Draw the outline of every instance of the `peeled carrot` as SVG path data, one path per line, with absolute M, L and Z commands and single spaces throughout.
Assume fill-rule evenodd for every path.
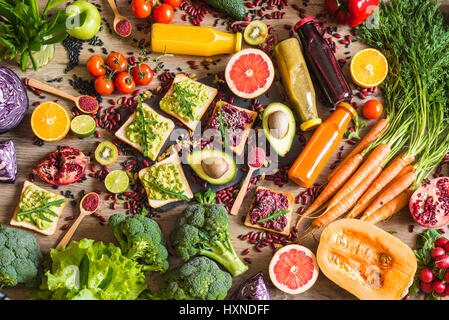
M 312 214 L 318 209 L 339 190 L 339 188 L 345 184 L 357 169 L 363 160 L 363 156 L 361 154 L 357 154 L 351 158 L 349 162 L 348 160 L 343 167 L 342 165 L 339 170 L 342 171 L 337 175 L 335 175 L 320 194 L 311 205 L 304 213 L 297 222 L 297 226 L 299 225 L 303 218 Z
M 383 191 L 377 197 L 365 211 L 363 216 L 368 217 L 376 212 L 376 211 L 389 202 L 412 185 L 416 178 L 415 172 L 410 172 L 401 176 L 391 183 L 391 185 Z
M 328 208 L 339 205 L 341 201 L 345 198 L 351 193 L 355 191 L 359 184 L 361 184 L 370 174 L 374 169 L 381 168 L 381 165 L 389 155 L 391 148 L 386 144 L 381 144 L 374 149 L 373 149 L 370 155 L 349 180 L 337 193 L 332 199 L 329 203 Z
M 331 207 L 324 213 L 312 222 L 312 228 L 319 228 L 326 225 L 330 223 L 348 211 L 357 201 L 363 193 L 367 190 L 370 185 L 376 178 L 382 170 L 381 166 L 375 167 L 363 181 L 354 191 L 350 193 L 335 206 Z
M 363 195 L 349 214 L 346 218 L 355 218 L 367 208 L 372 202 L 379 193 L 392 181 L 396 178 L 400 176 L 401 170 L 414 160 L 413 156 L 408 157 L 405 160 L 402 155 L 394 159 L 384 170 Z
M 373 127 L 363 138 L 360 142 L 348 155 L 331 173 L 328 177 L 329 182 L 333 177 L 345 163 L 348 160 L 355 155 L 360 153 L 379 137 L 389 127 L 389 123 L 388 119 L 380 119 Z
M 413 191 L 408 189 L 403 191 L 393 199 L 369 216 L 364 216 L 360 219 L 369 223 L 375 224 L 379 222 L 387 219 L 407 206 Z

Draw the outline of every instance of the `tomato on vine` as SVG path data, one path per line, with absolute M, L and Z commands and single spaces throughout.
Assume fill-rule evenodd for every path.
M 117 52 L 111 52 L 108 56 L 106 60 L 106 65 L 112 70 L 125 70 L 128 66 L 127 60 L 126 59 L 121 53 Z
M 104 66 L 104 59 L 100 56 L 96 55 L 92 55 L 88 60 L 86 66 L 88 72 L 94 77 L 98 77 L 106 74 L 106 69 Z
M 164 0 L 163 2 L 169 5 L 174 9 L 178 8 L 181 5 L 182 1 L 183 0 Z
M 111 94 L 114 90 L 114 84 L 111 78 L 105 75 L 104 75 L 97 77 L 94 83 L 95 90 L 96 90 L 98 94 L 103 95 L 107 95 Z
M 163 3 L 155 8 L 153 11 L 153 18 L 155 22 L 162 23 L 171 23 L 174 17 L 174 12 L 173 7 L 165 3 Z
M 134 14 L 137 18 L 146 18 L 150 15 L 152 10 L 153 0 L 132 0 L 131 5 L 132 10 Z
M 135 88 L 135 82 L 131 76 L 128 72 L 119 72 L 115 79 L 115 85 L 120 93 L 125 94 L 129 94 L 133 92 Z
M 146 64 L 142 63 L 137 66 L 132 68 L 131 73 L 134 80 L 136 84 L 140 86 L 144 86 L 149 84 L 152 82 L 153 78 L 153 70 Z
M 382 115 L 383 111 L 383 106 L 381 102 L 377 100 L 373 99 L 368 101 L 364 104 L 364 105 L 362 109 L 362 113 L 365 118 L 370 119 L 377 119 Z

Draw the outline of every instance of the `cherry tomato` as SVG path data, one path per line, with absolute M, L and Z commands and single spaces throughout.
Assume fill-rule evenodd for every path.
M 153 2 L 152 0 L 132 0 L 131 7 L 134 14 L 137 18 L 144 18 L 148 17 L 151 13 L 152 6 Z
M 114 84 L 111 78 L 110 80 L 106 75 L 102 75 L 102 76 L 97 77 L 94 83 L 95 89 L 100 95 L 107 95 L 111 94 L 114 90 Z
M 104 59 L 100 56 L 96 55 L 92 55 L 88 60 L 86 66 L 88 72 L 94 77 L 98 77 L 106 74 L 106 69 L 104 66 Z
M 125 94 L 129 94 L 133 92 L 135 88 L 135 83 L 133 79 L 129 73 L 127 72 L 121 72 L 116 76 L 115 81 L 115 85 L 120 93 Z
M 153 78 L 153 72 L 151 68 L 146 64 L 140 64 L 140 65 L 133 68 L 131 73 L 134 80 L 136 84 L 140 86 L 144 86 L 149 84 L 152 82 Z
M 382 115 L 383 111 L 383 107 L 382 103 L 377 100 L 372 99 L 374 100 L 370 100 L 365 103 L 362 109 L 362 113 L 365 118 L 370 119 L 376 119 L 380 117 Z
M 180 5 L 182 1 L 183 0 L 164 0 L 163 2 L 169 5 L 174 9 L 175 9 L 180 6 Z
M 106 60 L 106 65 L 113 70 L 123 70 L 127 68 L 128 64 L 126 59 L 121 53 L 115 52 L 111 52 L 108 56 Z
M 156 22 L 161 23 L 169 23 L 173 20 L 174 16 L 174 11 L 172 7 L 169 5 L 164 3 L 157 7 L 153 10 L 153 18 Z

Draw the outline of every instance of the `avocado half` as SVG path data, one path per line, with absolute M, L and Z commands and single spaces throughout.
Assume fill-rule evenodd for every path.
M 292 145 L 293 139 L 295 135 L 296 129 L 296 122 L 293 113 L 289 107 L 281 103 L 270 103 L 264 111 L 263 115 L 263 119 L 262 123 L 264 132 L 270 144 L 279 156 L 283 157 L 288 153 Z M 282 112 L 284 116 L 285 121 L 284 125 L 288 125 L 285 134 L 281 137 L 277 137 L 272 134 L 270 130 L 269 123 L 270 116 L 276 112 Z
M 222 185 L 231 182 L 235 178 L 237 171 L 237 167 L 233 157 L 226 153 L 219 150 L 209 149 L 203 150 L 196 150 L 190 153 L 186 158 L 188 163 L 198 176 L 202 179 L 214 185 Z M 223 161 L 227 166 L 223 174 L 219 177 L 214 177 L 207 173 L 205 169 L 201 163 L 206 162 L 211 159 Z

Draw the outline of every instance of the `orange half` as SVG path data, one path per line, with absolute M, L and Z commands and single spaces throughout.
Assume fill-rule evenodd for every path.
M 56 141 L 60 140 L 66 136 L 70 128 L 70 118 L 68 113 L 64 107 L 54 102 L 46 102 L 39 105 L 33 112 L 31 118 L 31 127 L 35 135 L 42 140 L 47 141 Z
M 359 51 L 352 59 L 350 66 L 350 73 L 353 80 L 358 86 L 365 88 L 369 88 L 377 86 L 382 83 L 385 79 L 388 73 L 388 63 L 386 58 L 382 53 L 375 49 L 370 48 Z

